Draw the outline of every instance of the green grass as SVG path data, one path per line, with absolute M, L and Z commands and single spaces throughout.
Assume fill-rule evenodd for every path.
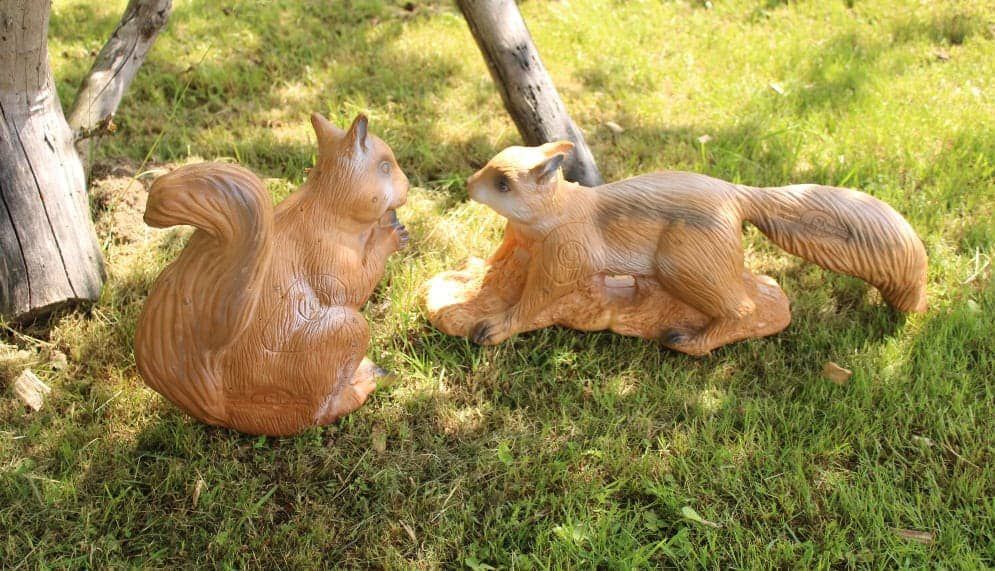
M 481 348 L 431 329 L 419 307 L 419 286 L 427 277 L 495 247 L 502 227 L 494 214 L 466 201 L 465 178 L 499 149 L 519 141 L 464 23 L 449 3 L 342 2 L 182 0 L 119 111 L 119 132 L 103 144 L 95 163 L 139 165 L 215 158 L 235 159 L 264 174 L 279 197 L 300 182 L 315 153 L 306 115 L 320 109 L 342 125 L 362 109 L 417 186 L 401 216 L 410 223 L 414 247 L 394 259 L 366 312 L 373 326 L 371 357 L 399 373 L 400 381 L 375 393 L 366 407 L 337 424 L 285 439 L 253 438 L 197 424 L 143 385 L 135 370 L 131 344 L 137 315 L 153 278 L 179 251 L 188 232 L 143 230 L 121 239 L 107 219 L 124 206 L 112 200 L 98 210 L 110 276 L 103 298 L 89 316 L 64 316 L 42 340 L 5 333 L 1 371 L 4 380 L 29 365 L 55 390 L 41 413 L 29 413 L 6 391 L 0 402 L 0 563 L 10 567 L 201 566 L 295 568 L 336 562 L 361 567 L 629 568 L 634 567 L 748 568 L 911 567 L 979 568 L 995 566 L 995 296 L 989 263 L 995 247 L 995 2 L 977 1 L 850 0 L 806 2 L 768 0 L 523 2 L 522 9 L 555 82 L 609 181 L 662 168 L 694 170 L 753 185 L 811 182 L 858 187 L 893 204 L 919 231 L 929 251 L 931 310 L 905 318 L 882 305 L 877 294 L 855 279 L 834 275 L 779 252 L 752 229 L 745 234 L 749 266 L 778 279 L 792 300 L 794 322 L 779 336 L 737 343 L 700 360 L 661 350 L 649 341 L 554 329 L 523 335 L 497 348 Z M 56 0 L 51 29 L 53 66 L 66 104 L 122 10 L 124 1 Z M 827 360 L 855 370 L 844 387 L 820 378 Z M 902 537 L 896 528 L 933 533 L 929 546 Z M 69 355 L 69 366 L 58 370 L 47 363 L 53 348 Z M 719 528 L 683 517 L 685 505 Z M 626 129 L 617 135 L 603 125 L 610 120 Z

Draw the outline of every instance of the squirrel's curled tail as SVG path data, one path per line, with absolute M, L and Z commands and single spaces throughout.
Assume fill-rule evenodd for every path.
M 197 228 L 178 259 L 163 271 L 153 287 L 136 331 L 136 360 L 141 374 L 151 387 L 198 417 L 219 422 L 225 418 L 224 386 L 216 368 L 220 353 L 243 333 L 254 315 L 259 297 L 258 292 L 268 272 L 272 250 L 273 209 L 270 197 L 261 180 L 247 169 L 231 164 L 206 163 L 182 167 L 157 179 L 151 188 L 144 218 L 149 226 L 160 227 L 187 224 Z
M 927 258 L 923 244 L 907 221 L 887 204 L 864 193 L 842 188 L 814 185 L 793 185 L 784 187 L 760 188 L 737 186 L 743 201 L 745 217 L 781 248 L 830 270 L 859 278 L 876 287 L 888 303 L 902 311 L 925 311 L 927 306 L 926 293 Z

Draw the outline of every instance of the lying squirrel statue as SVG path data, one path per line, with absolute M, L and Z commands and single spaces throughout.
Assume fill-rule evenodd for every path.
M 875 286 L 889 304 L 902 311 L 925 311 L 927 258 L 923 245 L 907 221 L 887 204 L 859 191 L 808 184 L 763 189 L 735 184 L 698 174 L 679 172 L 659 172 L 591 188 L 563 181 L 558 170 L 572 143 L 564 141 L 533 147 L 511 147 L 501 152 L 468 180 L 469 196 L 507 218 L 506 244 L 530 244 L 522 292 L 505 310 L 480 318 L 468 332 L 477 344 L 496 344 L 543 321 L 538 315 L 550 305 L 578 290 L 592 276 L 630 275 L 637 285 L 653 278 L 664 294 L 707 316 L 703 326 L 692 329 L 673 327 L 659 333 L 663 345 L 698 356 L 725 342 L 743 337 L 744 321 L 756 311 L 756 301 L 747 290 L 768 289 L 766 285 L 743 277 L 759 278 L 745 271 L 741 234 L 743 220 L 749 221 L 783 249 L 830 270 L 855 276 Z M 447 288 L 460 290 L 469 278 L 446 274 L 435 284 L 442 296 Z M 443 303 L 433 302 L 433 314 L 445 322 Z M 450 308 L 449 329 L 457 330 L 455 305 Z M 508 265 L 504 247 L 492 259 Z M 571 323 L 570 315 L 545 320 Z M 477 308 L 496 305 L 478 299 Z M 474 313 L 462 308 L 463 320 Z M 596 295 L 591 305 L 603 303 Z M 583 328 L 604 328 L 603 324 Z
M 302 187 L 275 207 L 262 181 L 247 169 L 230 164 L 208 163 L 185 166 L 158 178 L 151 188 L 144 220 L 154 228 L 186 224 L 197 227 L 179 257 L 156 280 L 136 328 L 135 354 L 139 372 L 152 388 L 203 422 L 253 434 L 290 435 L 311 426 L 329 423 L 361 406 L 385 371 L 364 357 L 369 341 L 369 326 L 359 311 L 381 278 L 388 256 L 406 245 L 409 236 L 393 212 L 407 201 L 408 182 L 388 145 L 368 132 L 368 119 L 360 114 L 346 133 L 317 113 L 311 118 L 318 142 L 317 160 Z

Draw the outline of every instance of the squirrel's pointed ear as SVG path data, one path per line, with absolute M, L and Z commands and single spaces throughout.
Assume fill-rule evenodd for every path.
M 368 149 L 367 141 L 368 131 L 368 119 L 366 115 L 361 113 L 355 119 L 346 136 L 348 142 L 350 147 L 359 154 L 364 154 Z
M 551 142 L 541 146 L 542 151 L 544 152 L 545 156 L 550 157 L 560 154 L 566 155 L 575 148 L 573 142 L 566 140 L 559 141 Z
M 540 163 L 531 169 L 530 173 L 538 185 L 546 185 L 551 182 L 555 181 L 560 167 L 565 159 L 565 153 L 558 153 Z
M 325 147 L 344 136 L 345 132 L 340 129 L 327 120 L 324 116 L 316 112 L 311 114 L 311 122 L 315 132 L 318 141 L 319 149 Z

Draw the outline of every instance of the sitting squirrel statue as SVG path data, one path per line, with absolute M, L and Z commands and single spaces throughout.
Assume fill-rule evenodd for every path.
M 275 207 L 261 179 L 245 168 L 229 164 L 207 163 L 184 166 L 157 179 L 152 186 L 144 218 L 147 224 L 159 228 L 185 224 L 197 227 L 180 256 L 156 279 L 137 325 L 134 351 L 139 372 L 149 386 L 201 421 L 253 434 L 290 435 L 311 426 L 327 424 L 360 407 L 386 372 L 364 357 L 369 341 L 369 326 L 359 311 L 382 276 L 388 256 L 407 245 L 408 234 L 393 212 L 406 202 L 409 183 L 388 145 L 368 131 L 368 119 L 360 114 L 346 133 L 317 113 L 310 117 L 319 143 L 316 162 L 302 187 Z
M 467 288 L 480 288 L 480 270 L 442 274 L 430 284 L 430 318 L 448 331 L 458 331 L 481 344 L 498 344 L 515 333 L 555 323 L 586 329 L 611 329 L 649 336 L 649 329 L 666 347 L 701 356 L 722 343 L 784 329 L 790 316 L 785 299 L 782 308 L 762 307 L 777 324 L 766 317 L 749 322 L 761 303 L 778 304 L 779 289 L 771 279 L 746 272 L 741 241 L 742 222 L 747 220 L 783 249 L 832 271 L 853 275 L 875 286 L 889 304 L 902 311 L 925 311 L 927 257 L 922 243 L 907 221 L 887 204 L 859 191 L 811 184 L 764 188 L 734 184 L 699 174 L 663 171 L 591 188 L 564 181 L 558 169 L 573 144 L 563 141 L 535 147 L 510 147 L 499 153 L 468 180 L 468 194 L 508 220 L 505 243 L 491 260 L 477 299 L 454 303 L 469 296 Z M 593 276 L 628 276 L 637 289 L 645 287 L 678 324 L 694 321 L 693 313 L 701 316 L 700 327 L 665 326 L 666 316 L 639 330 L 618 320 L 649 322 L 645 315 L 633 317 L 633 307 L 648 315 L 654 306 L 637 300 L 620 307 L 602 284 L 593 289 L 588 283 Z M 494 287 L 487 283 L 514 283 L 519 292 L 512 301 L 498 302 L 494 297 L 508 297 L 512 286 Z M 505 307 L 484 316 L 488 307 Z M 519 248 L 520 254 L 508 253 L 507 248 Z

